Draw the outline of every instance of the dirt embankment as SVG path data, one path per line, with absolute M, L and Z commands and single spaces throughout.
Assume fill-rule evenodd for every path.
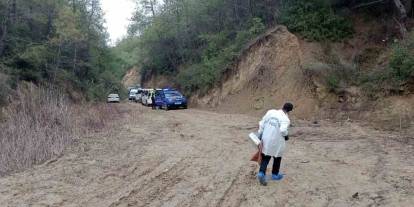
M 388 29 L 381 26 L 370 26 L 365 23 L 357 23 L 357 32 L 354 38 L 341 43 L 328 43 L 324 44 L 304 41 L 288 31 L 285 26 L 277 26 L 251 43 L 243 52 L 231 70 L 227 71 L 221 85 L 202 96 L 196 95 L 192 97 L 191 101 L 201 107 L 212 108 L 223 112 L 253 114 L 262 114 L 270 108 L 279 107 L 286 101 L 291 101 L 297 106 L 294 115 L 298 118 L 315 120 L 327 118 L 340 119 L 355 119 L 369 121 L 382 127 L 393 128 L 406 128 L 413 126 L 414 116 L 414 95 L 409 95 L 380 98 L 374 101 L 368 99 L 364 94 L 365 90 L 353 85 L 348 85 L 333 93 L 327 83 L 330 67 L 330 62 L 337 61 L 345 65 L 351 65 L 356 61 L 360 65 L 359 70 L 371 70 L 376 67 L 385 67 L 389 53 L 389 49 L 386 45 L 390 34 L 380 32 Z M 315 67 L 313 72 L 309 72 L 309 66 Z M 349 75 L 357 71 L 347 71 Z
M 216 107 L 220 110 L 231 112 L 252 113 L 261 113 L 270 108 L 281 105 L 287 101 L 295 102 L 297 114 L 301 114 L 302 118 L 310 118 L 318 109 L 318 105 L 316 100 L 313 96 L 309 83 L 302 70 L 303 60 L 301 46 L 297 37 L 291 33 L 283 26 L 278 26 L 268 32 L 253 42 L 243 53 L 231 71 L 227 71 L 226 78 L 221 86 L 212 90 L 206 96 L 194 96 L 191 100 L 201 106 L 211 106 Z
M 112 130 L 88 135 L 80 139 L 59 158 L 24 172 L 0 178 L 0 206 L 10 207 L 19 206 L 76 206 L 101 207 L 148 206 L 191 207 L 195 206 L 216 207 L 232 206 L 237 207 L 259 206 L 263 207 L 286 206 L 410 206 L 414 201 L 414 175 L 413 144 L 411 140 L 389 132 L 379 131 L 350 122 L 342 123 L 323 122 L 318 126 L 312 125 L 308 122 L 292 120 L 295 127 L 291 129 L 291 138 L 288 142 L 288 151 L 282 161 L 281 171 L 286 175 L 282 181 L 270 181 L 266 187 L 260 185 L 255 176 L 258 169 L 257 164 L 249 161 L 250 157 L 256 150 L 247 138 L 247 134 L 257 128 L 258 117 L 252 117 L 243 115 L 216 113 L 194 110 L 154 111 L 136 104 L 110 105 L 120 111 L 123 118 L 117 121 L 120 125 Z
M 158 75 L 156 76 L 151 76 L 147 81 L 146 79 L 143 83 L 143 86 L 147 88 L 162 88 L 171 87 L 175 87 L 176 85 L 173 79 L 173 77 L 169 77 L 164 75 Z
M 140 84 L 141 78 L 138 68 L 134 67 L 127 71 L 127 72 L 123 78 L 122 83 L 123 84 L 125 88 L 127 88 L 131 86 L 136 86 L 134 85 Z

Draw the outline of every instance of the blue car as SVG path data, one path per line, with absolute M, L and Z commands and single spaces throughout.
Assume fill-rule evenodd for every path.
M 179 91 L 172 89 L 157 89 L 155 93 L 155 108 L 161 108 L 165 110 L 168 110 L 174 108 L 187 108 L 187 100 Z

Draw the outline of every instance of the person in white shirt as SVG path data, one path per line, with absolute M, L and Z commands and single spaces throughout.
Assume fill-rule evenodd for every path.
M 261 138 L 262 150 L 262 159 L 260 164 L 260 168 L 257 176 L 261 185 L 267 185 L 266 178 L 266 170 L 271 158 L 274 158 L 273 164 L 272 175 L 272 180 L 280 180 L 284 177 L 279 171 L 282 157 L 286 146 L 286 141 L 289 139 L 288 134 L 288 129 L 290 125 L 290 120 L 287 114 L 293 110 L 293 104 L 289 103 L 285 103 L 281 110 L 269 110 L 259 123 L 259 129 L 258 133 Z

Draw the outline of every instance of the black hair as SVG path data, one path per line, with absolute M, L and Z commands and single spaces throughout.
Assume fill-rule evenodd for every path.
M 283 110 L 287 112 L 289 112 L 293 110 L 293 104 L 288 102 L 289 103 L 285 103 L 283 106 Z

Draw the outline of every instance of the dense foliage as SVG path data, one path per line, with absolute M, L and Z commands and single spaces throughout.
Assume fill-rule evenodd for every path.
M 281 23 L 285 24 L 292 32 L 297 32 L 307 39 L 316 41 L 327 40 L 338 41 L 350 36 L 353 32 L 353 28 L 350 20 L 335 14 L 331 6 L 327 1 L 321 0 L 313 0 L 309 1 L 301 0 L 284 0 L 282 4 L 281 14 L 280 17 Z
M 372 73 L 364 75 L 362 78 L 362 86 L 366 88 L 372 98 L 376 98 L 383 93 L 386 95 L 398 95 L 413 92 L 411 87 L 414 82 L 414 34 L 412 31 L 406 39 L 399 42 L 395 43 L 392 49 L 389 63 L 383 68 L 378 68 L 381 70 L 374 70 Z
M 339 40 L 352 34 L 352 25 L 343 18 L 335 14 L 330 7 L 339 1 L 326 1 L 329 2 L 296 0 L 292 1 L 268 0 L 166 0 L 162 1 L 152 0 L 137 0 L 137 8 L 129 29 L 129 37 L 123 40 L 117 48 L 118 57 L 126 67 L 135 64 L 140 66 L 143 80 L 155 75 L 162 74 L 175 78 L 175 82 L 187 93 L 197 92 L 204 92 L 212 87 L 220 81 L 223 73 L 234 61 L 248 42 L 262 33 L 268 28 L 279 23 L 285 23 L 291 29 L 302 34 L 312 40 Z
M 60 86 L 68 92 L 76 91 L 85 93 L 89 99 L 94 99 L 105 97 L 107 93 L 122 90 L 117 77 L 113 75 L 115 69 L 113 65 L 113 56 L 106 43 L 107 36 L 103 23 L 99 0 L 0 0 L 0 71 L 9 75 L 9 83 L 14 87 L 22 80 L 40 84 L 49 83 Z
M 118 47 L 133 53 L 121 53 L 118 49 L 118 55 L 125 65 L 136 64 L 140 66 L 143 79 L 156 74 L 165 74 L 176 78 L 176 82 L 187 92 L 204 91 L 210 88 L 220 80 L 221 74 L 238 55 L 245 44 L 276 22 L 278 0 L 166 0 L 162 2 L 154 0 L 139 0 L 135 15 L 129 29 L 129 38 L 123 40 Z M 134 59 L 131 57 L 139 57 Z
M 411 79 L 414 79 L 414 33 L 411 33 L 409 37 L 407 39 L 400 43 L 395 45 L 391 56 L 390 63 L 389 65 L 392 72 L 391 72 L 393 77 L 402 82 L 403 84 Z

